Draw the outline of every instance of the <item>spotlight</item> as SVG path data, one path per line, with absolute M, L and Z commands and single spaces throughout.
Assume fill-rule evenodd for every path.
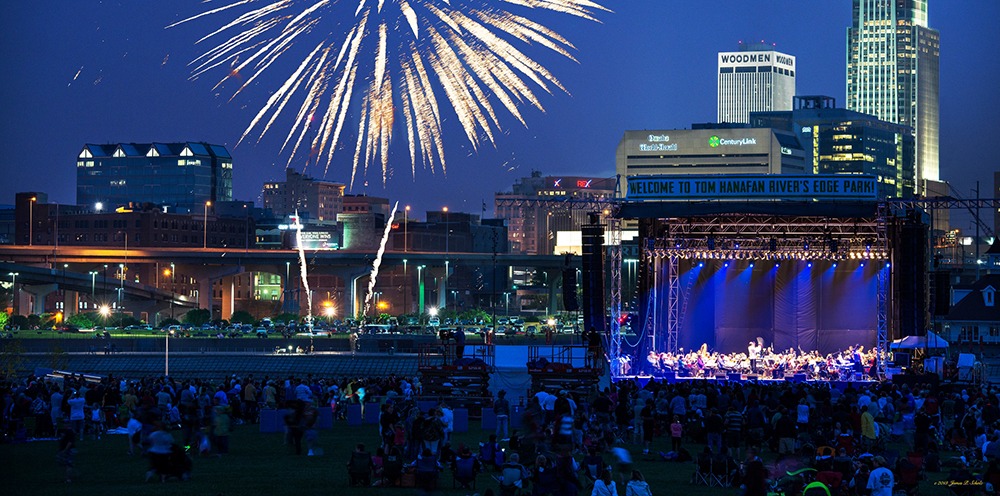
M 812 266 L 812 262 L 808 262 L 807 264 L 807 268 L 811 268 Z
M 750 268 L 753 268 L 754 267 L 754 263 L 752 261 L 749 265 Z
M 862 269 L 865 265 L 865 263 L 863 262 L 861 262 L 860 267 L 862 267 Z
M 891 265 L 888 261 L 885 265 L 886 268 L 889 268 Z
M 835 262 L 831 265 L 835 268 L 836 268 L 838 264 Z
M 704 263 L 703 262 L 699 262 L 698 265 L 699 269 L 700 268 L 704 267 Z
M 724 269 L 729 267 L 729 263 L 728 261 L 723 264 Z

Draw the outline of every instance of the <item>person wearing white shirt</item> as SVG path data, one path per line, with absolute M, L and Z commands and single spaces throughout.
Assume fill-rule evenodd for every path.
M 874 462 L 877 468 L 871 471 L 868 481 L 867 487 L 870 491 L 870 496 L 892 496 L 894 484 L 894 477 L 892 471 L 885 467 L 886 461 L 880 456 L 874 458 Z

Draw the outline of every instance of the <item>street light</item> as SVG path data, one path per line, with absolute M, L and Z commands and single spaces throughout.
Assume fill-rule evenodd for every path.
M 171 261 L 170 266 L 171 287 L 170 306 L 171 320 L 175 319 L 174 318 L 174 312 L 173 305 L 176 291 L 174 281 L 175 283 L 175 264 Z
M 407 239 L 408 219 L 408 213 L 411 207 L 407 204 L 404 209 L 404 253 L 406 253 L 408 249 Z M 404 264 L 405 266 L 405 259 Z
M 96 274 L 97 276 L 98 272 L 96 271 L 90 271 L 89 274 L 92 278 L 92 285 L 91 304 L 93 304 L 95 299 Z
M 29 200 L 29 246 L 33 246 L 33 204 L 37 201 L 37 197 L 31 197 Z
M 7 274 L 12 277 L 12 307 L 15 315 L 18 315 L 18 301 L 19 291 L 15 291 L 16 285 L 16 277 L 20 274 L 17 272 L 11 272 Z
M 403 259 L 404 273 L 403 304 L 403 312 L 409 313 L 408 300 L 408 291 L 409 285 L 407 275 L 407 259 Z M 404 238 L 405 240 L 405 233 Z
M 211 206 L 211 201 L 206 201 L 204 207 L 204 214 L 203 223 L 204 231 L 203 244 L 203 248 L 207 248 L 207 215 L 208 207 Z
M 506 319 L 510 320 L 509 319 L 509 298 L 511 293 L 506 291 L 502 294 L 504 294 L 505 300 L 505 313 Z
M 451 290 L 450 293 L 451 293 L 453 297 L 454 310 L 457 314 L 457 307 L 458 291 L 456 290 Z

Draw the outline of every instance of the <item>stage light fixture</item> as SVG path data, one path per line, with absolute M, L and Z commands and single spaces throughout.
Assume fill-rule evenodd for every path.
M 754 263 L 752 261 L 749 265 L 750 268 L 752 269 L 754 267 Z
M 729 267 L 729 263 L 728 261 L 723 264 L 724 269 Z
M 866 265 L 865 264 L 863 261 L 860 265 L 861 269 L 862 268 Z
M 836 268 L 838 264 L 836 263 L 838 262 L 834 262 L 832 265 L 833 268 Z
M 886 269 L 887 268 L 891 267 L 891 265 L 888 261 L 885 265 Z
M 807 264 L 807 268 L 811 268 L 813 264 L 811 263 L 813 262 L 808 262 Z

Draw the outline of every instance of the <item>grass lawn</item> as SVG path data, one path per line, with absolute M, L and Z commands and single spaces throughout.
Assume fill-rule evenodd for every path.
M 260 434 L 257 426 L 236 426 L 230 440 L 230 454 L 220 458 L 195 458 L 193 478 L 188 482 L 144 483 L 147 459 L 127 455 L 127 442 L 124 435 L 106 435 L 100 440 L 88 438 L 78 443 L 76 462 L 77 475 L 72 483 L 64 482 L 64 470 L 55 463 L 56 441 L 39 441 L 15 445 L 0 445 L 0 480 L 4 485 L 0 493 L 7 495 L 107 495 L 126 494 L 159 495 L 163 494 L 218 495 L 361 495 L 415 494 L 417 489 L 393 488 L 348 488 L 345 464 L 355 443 L 364 442 L 372 452 L 377 443 L 376 426 L 350 427 L 339 421 L 333 430 L 320 431 L 320 445 L 326 453 L 317 457 L 294 456 L 284 444 L 282 434 Z M 643 472 L 655 495 L 715 496 L 740 494 L 737 488 L 710 488 L 689 484 L 694 464 L 662 462 L 637 455 L 634 466 Z M 472 433 L 456 434 L 453 444 L 464 443 L 476 446 L 489 435 L 472 422 Z M 453 489 L 450 471 L 441 474 L 438 494 L 463 496 L 472 492 Z M 926 480 L 920 489 L 923 496 L 946 496 L 946 489 Z M 481 494 L 486 488 L 498 486 L 488 474 L 480 474 L 476 491 Z M 653 451 L 668 450 L 669 439 L 660 438 L 654 443 Z M 642 453 L 639 446 L 628 446 L 635 454 Z M 931 474 L 931 479 L 940 479 L 944 474 Z M 701 446 L 686 446 L 694 453 Z M 619 494 L 624 494 L 624 487 L 619 487 Z

